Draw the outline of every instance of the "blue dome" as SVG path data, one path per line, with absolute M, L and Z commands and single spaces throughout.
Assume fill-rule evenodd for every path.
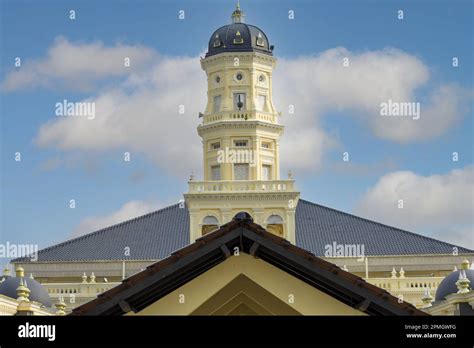
M 444 278 L 441 282 L 436 292 L 435 301 L 440 301 L 444 300 L 447 295 L 453 294 L 458 292 L 458 287 L 457 289 L 456 283 L 459 278 L 459 274 L 461 270 L 458 270 L 451 273 Z M 474 270 L 470 269 L 464 269 L 466 276 L 470 281 L 471 289 L 474 284 Z
M 23 279 L 27 287 L 30 291 L 29 298 L 32 301 L 38 302 L 42 304 L 47 307 L 51 307 L 52 303 L 51 299 L 49 295 L 45 289 L 40 283 L 35 280 L 31 278 L 19 277 L 6 277 L 4 281 L 0 283 L 0 294 L 12 298 L 16 299 L 18 297 L 16 291 L 20 283 L 20 280 Z
M 273 47 L 269 45 L 268 39 L 266 35 L 262 30 L 255 26 L 247 24 L 242 22 L 244 15 L 238 6 L 232 15 L 233 23 L 222 27 L 216 30 L 212 35 L 209 41 L 208 50 L 206 57 L 221 53 L 230 52 L 258 52 L 270 55 L 272 55 Z

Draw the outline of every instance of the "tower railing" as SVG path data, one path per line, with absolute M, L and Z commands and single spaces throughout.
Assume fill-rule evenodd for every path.
M 231 192 L 291 192 L 295 190 L 294 180 L 271 180 L 267 181 L 263 180 L 243 180 L 241 181 L 189 181 L 189 193 L 200 193 Z
M 256 120 L 266 122 L 274 123 L 278 124 L 278 120 L 277 116 L 273 113 L 264 112 L 258 111 L 232 111 L 230 112 L 226 111 L 204 115 L 203 120 L 203 124 L 206 124 L 223 121 L 228 121 L 251 120 Z

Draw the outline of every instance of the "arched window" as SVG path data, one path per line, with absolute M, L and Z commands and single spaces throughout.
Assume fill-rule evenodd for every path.
M 272 233 L 280 237 L 284 237 L 284 222 L 282 218 L 278 215 L 274 214 L 270 216 L 269 216 L 267 220 L 267 230 Z
M 217 218 L 213 216 L 209 215 L 204 218 L 202 224 L 202 235 L 204 235 L 219 228 L 219 224 Z
M 233 219 L 236 220 L 244 220 L 253 221 L 253 220 L 252 216 L 248 213 L 244 211 L 241 211 L 235 215 Z

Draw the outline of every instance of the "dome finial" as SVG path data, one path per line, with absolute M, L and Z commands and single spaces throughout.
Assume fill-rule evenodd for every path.
M 16 277 L 24 277 L 24 270 L 22 266 L 21 265 L 17 267 L 15 273 L 16 271 Z
M 54 305 L 56 308 L 57 309 L 55 314 L 61 316 L 66 314 L 65 310 L 67 305 L 66 304 L 64 301 L 64 297 L 61 295 L 60 295 L 57 302 Z
M 424 291 L 424 295 L 423 295 L 422 299 L 421 299 L 424 305 L 423 308 L 428 308 L 432 306 L 433 298 L 430 293 L 430 291 L 428 287 L 426 287 Z
M 457 287 L 458 291 L 457 293 L 460 294 L 468 293 L 470 291 L 469 289 L 470 281 L 467 277 L 464 269 L 462 269 L 459 274 L 459 277 L 457 282 L 455 283 Z
M 17 301 L 22 302 L 20 301 L 24 301 L 29 302 L 29 298 L 30 290 L 27 286 L 26 281 L 23 281 L 23 277 L 20 281 L 20 283 L 16 290 L 17 296 Z
M 240 6 L 240 1 L 238 1 L 236 7 L 236 8 L 233 12 L 231 17 L 232 19 L 232 23 L 243 23 L 245 15 L 243 11 L 241 11 Z

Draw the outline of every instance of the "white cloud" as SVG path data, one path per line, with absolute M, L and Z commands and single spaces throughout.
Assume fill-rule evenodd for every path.
M 3 84 L 10 90 L 31 86 L 68 85 L 89 86 L 100 79 L 113 76 L 122 76 L 122 80 L 114 82 L 113 87 L 103 88 L 98 94 L 86 100 L 96 103 L 96 116 L 94 120 L 78 117 L 56 118 L 41 126 L 35 142 L 42 147 L 54 147 L 66 151 L 78 150 L 92 152 L 120 149 L 134 153 L 143 153 L 162 168 L 175 175 L 187 176 L 192 169 L 199 174 L 201 170 L 201 144 L 196 132 L 198 112 L 203 110 L 206 102 L 206 74 L 200 69 L 198 57 L 164 57 L 147 47 L 118 45 L 109 48 L 101 43 L 71 43 L 62 37 L 55 41 L 46 58 L 26 64 L 19 70 L 8 75 Z M 282 122 L 286 127 L 280 148 L 282 153 L 282 167 L 286 169 L 315 171 L 321 167 L 325 153 L 339 146 L 340 139 L 322 126 L 322 119 L 330 111 L 341 111 L 367 125 L 378 138 L 403 143 L 433 138 L 445 132 L 462 117 L 467 92 L 456 85 L 436 85 L 425 98 L 420 98 L 417 91 L 426 85 L 430 78 L 429 68 L 418 58 L 396 49 L 389 49 L 355 53 L 339 46 L 314 56 L 280 60 L 274 75 L 274 102 L 284 115 Z M 389 100 L 421 103 L 421 119 L 383 117 L 379 115 L 380 102 Z M 133 69 L 127 70 L 121 66 L 124 56 L 131 56 Z M 178 113 L 178 105 L 184 105 L 186 110 L 184 116 Z M 288 115 L 288 105 L 294 105 L 295 114 Z M 349 67 L 342 67 L 344 57 L 349 57 Z
M 199 172 L 201 165 L 201 147 L 196 128 L 199 122 L 198 113 L 205 106 L 205 75 L 200 71 L 196 58 L 166 58 L 156 58 L 156 64 L 145 75 L 133 74 L 124 83 L 113 89 L 106 91 L 86 101 L 95 103 L 96 115 L 93 120 L 86 117 L 63 117 L 55 119 L 41 126 L 36 139 L 38 145 L 44 147 L 54 147 L 65 150 L 103 151 L 117 148 L 131 152 L 132 160 L 135 153 L 143 153 L 162 168 L 170 173 L 184 177 L 192 171 Z M 185 114 L 179 114 L 179 105 L 185 105 Z
M 451 242 L 463 242 L 462 246 L 474 248 L 473 212 L 474 184 L 474 166 L 468 166 L 462 169 L 456 169 L 444 175 L 421 176 L 409 171 L 400 171 L 387 174 L 380 178 L 378 182 L 363 195 L 355 209 L 356 214 L 363 216 L 395 226 L 410 230 L 415 230 Z M 398 208 L 398 200 L 403 200 L 403 209 Z
M 466 112 L 466 102 L 471 94 L 455 84 L 439 85 L 428 91 L 428 97 L 421 97 L 419 90 L 426 85 L 430 78 L 430 70 L 419 58 L 394 48 L 358 53 L 351 52 L 344 48 L 340 47 L 321 52 L 318 56 L 302 57 L 294 59 L 281 59 L 278 67 L 274 74 L 275 102 L 285 115 L 284 122 L 287 126 L 282 148 L 298 144 L 306 150 L 291 158 L 287 157 L 288 163 L 302 169 L 318 166 L 322 158 L 321 153 L 338 145 L 338 139 L 322 129 L 321 120 L 326 113 L 333 111 L 340 111 L 364 123 L 379 138 L 400 143 L 414 142 L 433 138 L 442 134 L 459 121 Z M 400 102 L 420 102 L 421 118 L 415 121 L 410 117 L 380 117 L 380 104 L 389 100 Z M 304 145 L 300 135 L 303 129 L 307 134 L 312 131 L 318 140 L 311 139 Z M 295 115 L 288 115 L 288 105 L 294 105 Z M 349 67 L 343 67 L 343 60 L 349 57 Z
M 37 60 L 24 60 L 21 67 L 8 74 L 3 84 L 4 89 L 10 91 L 34 87 L 53 87 L 66 86 L 77 89 L 90 89 L 95 81 L 108 77 L 127 75 L 132 72 L 140 69 L 152 60 L 155 54 L 152 49 L 142 46 L 134 46 L 119 44 L 109 48 L 99 41 L 91 43 L 72 43 L 63 37 L 57 37 L 49 49 L 45 58 Z M 127 56 L 130 60 L 130 67 L 124 66 L 124 60 Z
M 155 203 L 140 201 L 129 201 L 123 205 L 120 209 L 112 213 L 105 215 L 85 218 L 74 230 L 71 236 L 73 238 L 119 223 L 151 212 L 158 209 L 161 205 Z

